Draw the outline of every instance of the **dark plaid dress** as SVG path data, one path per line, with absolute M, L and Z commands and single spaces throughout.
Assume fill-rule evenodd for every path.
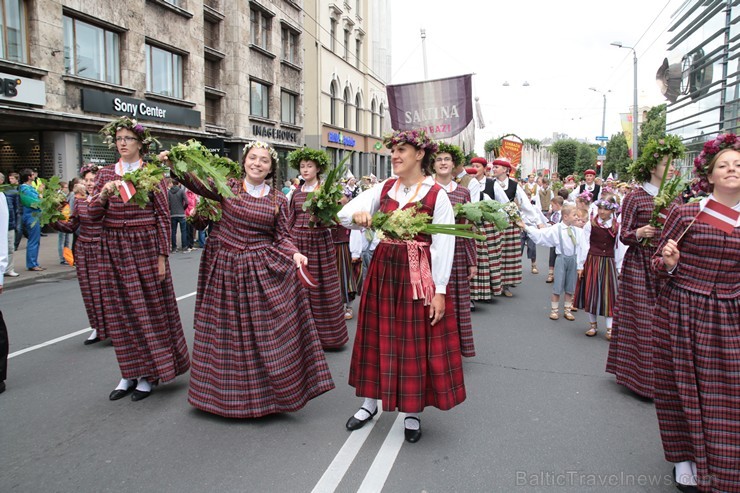
M 308 258 L 308 270 L 319 284 L 318 288 L 310 290 L 309 295 L 311 308 L 322 345 L 325 349 L 335 349 L 344 346 L 349 340 L 347 330 L 336 254 L 331 229 L 327 227 L 309 227 L 309 214 L 301 209 L 308 193 L 297 189 L 293 194 L 290 206 L 292 210 L 290 226 L 293 242 L 300 252 Z
M 383 409 L 387 411 L 420 412 L 427 406 L 448 410 L 464 401 L 466 396 L 459 336 L 451 297 L 446 296 L 445 317 L 432 327 L 429 318 L 429 306 L 424 306 L 424 300 L 413 300 L 410 278 L 408 252 L 405 244 L 395 244 L 381 241 L 374 253 L 363 290 L 349 376 L 349 384 L 355 387 L 357 396 L 382 400 Z M 387 213 L 398 208 L 398 202 L 387 195 L 396 180 L 390 179 L 384 182 L 379 209 Z M 420 201 L 422 205 L 421 211 L 433 216 L 436 197 L 442 190 L 436 183 Z M 426 253 L 431 265 L 431 255 L 427 246 Z M 430 236 L 417 240 L 431 242 Z M 416 203 L 409 203 L 403 208 L 414 207 Z
M 335 387 L 332 380 L 312 317 L 307 294 L 298 280 L 292 256 L 297 252 L 287 228 L 290 212 L 287 200 L 281 191 L 272 190 L 263 197 L 253 197 L 243 190 L 242 182 L 231 179 L 230 184 L 237 197 L 225 199 L 186 177 L 183 184 L 199 195 L 222 202 L 223 215 L 218 224 L 217 242 L 212 235 L 207 242 L 200 268 L 198 291 L 195 309 L 195 336 L 188 402 L 198 409 L 225 417 L 252 418 L 274 413 L 298 411 L 311 399 Z
M 454 307 L 460 339 L 461 352 L 464 357 L 475 357 L 475 351 L 470 308 L 470 283 L 468 279 L 469 267 L 477 264 L 475 240 L 457 237 L 455 241 L 455 254 L 450 279 L 447 288 L 447 297 L 451 298 Z M 466 187 L 457 186 L 454 191 L 447 193 L 452 206 L 470 201 L 470 192 Z
M 58 231 L 71 234 L 79 232 L 74 244 L 74 263 L 83 301 L 91 328 L 96 329 L 98 337 L 102 340 L 108 339 L 105 328 L 103 299 L 98 268 L 98 258 L 100 254 L 100 240 L 103 227 L 100 218 L 94 219 L 90 214 L 88 201 L 76 199 L 73 211 L 68 221 L 60 221 L 53 224 L 54 228 Z
M 666 273 L 662 257 L 657 255 L 653 260 L 655 269 L 668 280 L 658 296 L 653 326 L 655 389 L 654 398 L 666 460 L 670 462 L 695 461 L 697 469 L 697 481 L 702 492 L 740 492 L 740 227 L 730 235 L 707 224 L 695 222 L 680 242 L 680 259 L 676 270 L 670 276 Z M 666 240 L 678 238 L 699 212 L 699 204 L 693 203 L 674 208 L 668 218 L 657 251 L 661 252 Z
M 638 188 L 625 197 L 622 207 L 620 239 L 628 248 L 623 260 L 616 304 L 614 310 L 612 337 L 609 349 L 606 371 L 615 375 L 617 382 L 644 397 L 653 398 L 653 375 L 652 354 L 653 350 L 652 329 L 652 320 L 658 288 L 658 280 L 651 267 L 651 259 L 656 250 L 654 246 L 642 246 L 636 235 L 636 229 L 648 224 L 654 207 L 654 198 L 643 189 Z M 655 237 L 653 245 L 658 243 Z
M 103 217 L 99 263 L 99 276 L 104 302 L 102 306 L 106 332 L 113 343 L 123 378 L 131 379 L 146 377 L 151 383 L 160 380 L 166 382 L 187 371 L 190 365 L 187 347 L 177 306 L 169 265 L 166 261 L 166 276 L 163 282 L 158 281 L 158 256 L 169 256 L 170 217 L 165 185 L 162 179 L 159 191 L 151 194 L 149 203 L 143 209 L 132 202 L 124 203 L 119 196 L 111 196 L 104 207 L 96 198 L 89 203 L 89 214 L 94 219 Z M 114 170 L 114 165 L 108 165 L 97 173 L 94 197 L 107 182 L 121 178 Z

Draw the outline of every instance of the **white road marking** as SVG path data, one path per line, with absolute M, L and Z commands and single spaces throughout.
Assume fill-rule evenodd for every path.
M 358 490 L 358 493 L 376 493 L 381 492 L 405 439 L 403 422 L 405 415 L 404 413 L 399 413 L 387 435 L 385 440 Z
M 45 347 L 49 346 L 54 344 L 77 336 L 93 330 L 89 327 L 84 329 L 50 340 L 40 344 L 28 347 L 23 349 L 9 354 L 8 359 Z M 197 292 L 193 292 L 176 298 L 176 302 L 194 296 Z
M 341 482 L 350 466 L 358 454 L 361 448 L 373 429 L 377 421 L 383 413 L 382 409 L 378 408 L 378 413 L 372 421 L 368 423 L 360 429 L 352 432 L 327 469 L 313 489 L 311 493 L 333 493 Z

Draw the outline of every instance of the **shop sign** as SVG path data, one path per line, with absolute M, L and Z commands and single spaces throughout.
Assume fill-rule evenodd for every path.
M 344 136 L 341 132 L 328 132 L 328 141 L 331 143 L 335 143 L 343 145 L 349 147 L 355 147 L 356 143 L 355 139 L 348 136 Z
M 199 140 L 212 154 L 221 156 L 222 157 L 229 157 L 229 149 L 225 147 L 224 139 L 216 138 L 204 138 Z
M 279 129 L 274 127 L 270 127 L 258 125 L 252 125 L 252 132 L 255 137 L 260 137 L 294 143 L 298 143 L 298 133 L 293 131 Z
M 116 115 L 124 115 L 133 118 L 194 127 L 201 127 L 201 113 L 196 111 L 172 105 L 122 96 L 118 94 L 88 89 L 82 89 L 82 111 Z
M 45 84 L 43 81 L 2 73 L 0 71 L 0 101 L 42 106 L 46 104 L 45 91 Z

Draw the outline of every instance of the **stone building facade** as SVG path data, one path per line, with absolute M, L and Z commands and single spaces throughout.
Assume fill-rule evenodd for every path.
M 281 157 L 303 144 L 303 12 L 300 0 L 262 0 L 146 0 L 124 3 L 75 0 L 5 0 L 0 15 L 0 142 L 0 171 L 30 167 L 38 169 L 42 176 L 60 175 L 64 180 L 74 176 L 81 165 L 88 162 L 110 163 L 115 157 L 96 132 L 115 115 L 131 115 L 141 120 L 166 145 L 192 138 L 200 139 L 215 151 L 238 160 L 244 143 L 257 137 L 276 146 Z

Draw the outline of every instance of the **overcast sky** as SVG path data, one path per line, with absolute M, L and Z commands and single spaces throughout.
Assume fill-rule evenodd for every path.
M 685 0 L 623 0 L 619 1 L 587 0 L 474 1 L 470 0 L 404 0 L 392 2 L 392 84 L 424 80 L 422 49 L 420 29 L 425 28 L 429 80 L 473 72 L 473 94 L 480 97 L 486 128 L 476 133 L 476 150 L 481 153 L 484 140 L 506 133 L 515 133 L 524 138 L 544 139 L 557 132 L 591 140 L 601 133 L 603 96 L 588 89 L 594 87 L 607 93 L 606 136 L 621 131 L 619 113 L 628 113 L 633 100 L 633 59 L 631 50 L 609 46 L 614 40 L 636 48 L 638 59 L 638 107 L 661 104 L 664 100 L 655 82 L 655 73 L 665 57 L 672 63 L 680 61 L 680 55 L 667 52 L 667 42 L 674 34 L 667 32 L 673 21 L 672 17 Z M 521 86 L 526 80 L 530 87 Z

